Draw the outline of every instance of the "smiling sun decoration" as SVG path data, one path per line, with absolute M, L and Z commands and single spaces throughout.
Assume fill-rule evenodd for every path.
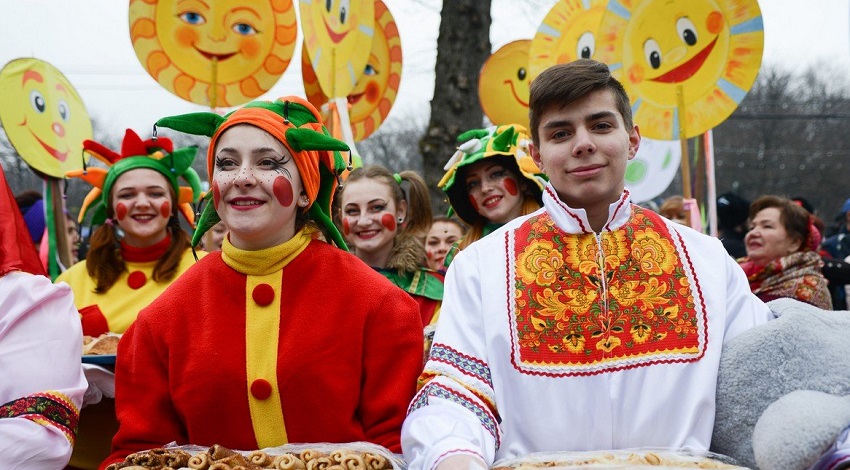
M 545 69 L 557 64 L 568 63 L 581 58 L 596 59 L 597 32 L 608 0 L 559 0 L 545 16 L 531 43 L 529 55 L 529 73 L 531 81 Z
M 324 93 L 332 98 L 346 97 L 352 92 L 367 65 L 375 32 L 375 0 L 300 0 L 299 6 L 304 36 L 304 43 L 313 68 Z
M 209 106 L 234 106 L 248 102 L 269 90 L 278 80 L 288 66 L 294 51 L 297 33 L 296 13 L 292 0 L 217 0 L 210 2 L 195 0 L 130 0 L 129 17 L 131 39 L 139 61 L 152 77 L 170 92 L 188 101 Z
M 640 126 L 641 134 L 652 139 L 674 140 L 679 138 L 679 119 L 684 119 L 686 138 L 699 135 L 717 126 L 733 112 L 754 83 L 761 63 L 764 36 L 762 17 L 756 0 L 610 0 L 600 26 L 597 59 L 608 64 L 614 76 L 622 82 L 631 99 L 635 123 Z M 685 115 L 680 117 L 678 92 L 682 89 Z
M 66 171 L 82 168 L 81 150 L 83 141 L 92 138 L 92 126 L 90 117 L 78 93 L 64 75 L 49 63 L 37 59 L 25 58 L 14 60 L 5 65 L 0 73 L 0 120 L 10 142 L 30 167 L 44 174 L 61 179 Z
M 375 32 L 370 53 L 363 74 L 347 97 L 350 119 L 354 140 L 359 142 L 370 136 L 386 119 L 395 101 L 401 81 L 402 63 L 402 50 L 400 36 L 394 18 L 382 0 L 375 0 L 374 6 L 375 22 Z M 306 94 L 309 101 L 319 110 L 329 99 L 323 92 L 311 64 L 305 46 L 302 50 L 302 76 Z
M 517 40 L 504 45 L 495 52 L 485 61 L 480 72 L 479 81 L 479 100 L 484 113 L 493 124 L 500 125 L 516 123 L 528 127 L 528 115 L 529 87 L 530 81 L 528 75 L 529 51 L 531 40 Z

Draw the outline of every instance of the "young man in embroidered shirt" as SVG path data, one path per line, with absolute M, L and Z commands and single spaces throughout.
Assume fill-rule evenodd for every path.
M 552 67 L 536 78 L 531 87 L 532 158 L 549 177 L 542 210 L 516 219 L 460 253 L 448 271 L 440 326 L 421 380 L 426 383 L 413 400 L 402 431 L 402 447 L 411 469 L 464 469 L 490 466 L 497 460 L 542 451 L 578 451 L 648 447 L 708 449 L 714 421 L 716 379 L 723 342 L 774 317 L 767 306 L 750 293 L 746 278 L 718 241 L 630 203 L 624 180 L 626 165 L 640 147 L 640 132 L 632 121 L 629 97 L 604 64 L 587 59 Z

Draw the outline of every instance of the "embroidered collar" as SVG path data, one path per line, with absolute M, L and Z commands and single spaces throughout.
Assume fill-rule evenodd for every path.
M 122 240 L 120 243 L 121 247 L 121 255 L 124 260 L 130 262 L 149 262 L 156 261 L 163 257 L 170 246 L 172 238 L 170 233 L 167 233 L 165 238 L 156 244 L 142 248 L 133 246 L 126 243 Z
M 252 251 L 242 250 L 232 245 L 228 236 L 224 240 L 222 246 L 222 260 L 230 267 L 242 274 L 264 276 L 280 270 L 305 249 L 312 239 L 311 233 L 308 233 L 307 229 L 302 229 L 289 240 L 279 245 L 264 249 Z
M 566 233 L 594 233 L 588 220 L 586 210 L 571 208 L 558 197 L 554 187 L 549 183 L 544 190 L 543 199 L 544 206 L 557 226 Z M 631 215 L 630 194 L 626 188 L 619 199 L 609 206 L 609 217 L 602 231 L 613 231 L 627 223 Z

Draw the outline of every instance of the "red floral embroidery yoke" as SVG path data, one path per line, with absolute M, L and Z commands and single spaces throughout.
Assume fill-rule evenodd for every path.
M 508 298 L 512 329 L 512 363 L 522 373 L 550 376 L 590 375 L 660 363 L 695 362 L 704 354 L 707 341 L 707 320 L 699 284 L 694 277 L 694 270 L 678 233 L 669 231 L 663 219 L 657 214 L 633 206 L 632 216 L 627 224 L 613 231 L 604 231 L 598 235 L 591 233 L 569 234 L 560 230 L 546 213 L 531 218 L 515 230 L 506 234 L 506 244 L 515 272 L 507 273 L 508 284 L 514 287 Z

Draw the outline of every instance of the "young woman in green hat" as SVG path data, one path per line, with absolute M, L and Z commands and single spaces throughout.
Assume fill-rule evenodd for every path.
M 444 168 L 448 171 L 437 185 L 447 194 L 453 212 L 471 227 L 457 245 L 446 255 L 444 263 L 446 268 L 458 252 L 516 217 L 532 213 L 542 206 L 542 191 L 546 181 L 528 153 L 528 145 L 531 141 L 525 128 L 519 125 L 504 125 L 498 127 L 470 130 L 460 135 L 458 141 L 463 142 Z

